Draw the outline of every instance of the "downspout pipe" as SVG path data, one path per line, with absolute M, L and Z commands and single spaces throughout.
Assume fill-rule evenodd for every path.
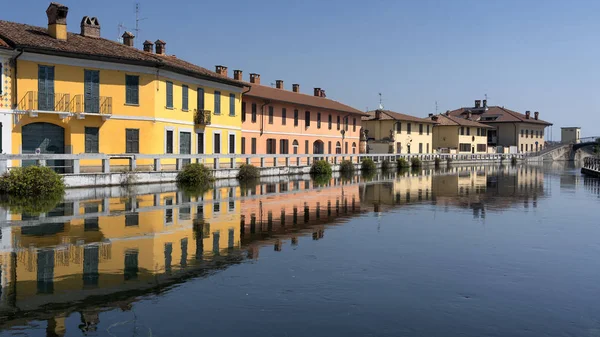
M 25 49 L 21 48 L 20 52 L 12 59 L 12 64 L 14 68 L 14 84 L 13 105 L 13 109 L 16 109 L 18 104 L 18 72 L 17 61 L 20 56 L 24 53 Z

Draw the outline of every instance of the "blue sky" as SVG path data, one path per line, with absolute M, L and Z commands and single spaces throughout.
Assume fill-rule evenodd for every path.
M 287 89 L 294 83 L 300 83 L 302 92 L 311 93 L 314 86 L 325 89 L 328 96 L 361 110 L 378 107 L 378 93 L 382 92 L 385 108 L 419 116 L 434 112 L 437 100 L 440 112 L 473 104 L 473 100 L 489 96 L 489 105 L 499 105 L 519 111 L 540 111 L 540 118 L 554 122 L 554 139 L 560 138 L 560 126 L 581 126 L 583 135 L 600 135 L 599 52 L 600 1 L 514 0 L 424 0 L 404 1 L 382 0 L 360 1 L 326 0 L 278 1 L 272 0 L 230 1 L 139 0 L 142 14 L 140 41 L 161 39 L 167 42 L 167 52 L 212 70 L 216 64 L 227 65 L 230 70 L 242 68 L 246 81 L 250 72 L 260 73 L 262 82 L 268 84 L 282 78 Z M 100 20 L 103 38 L 116 39 L 120 22 L 132 30 L 135 26 L 135 0 L 63 0 L 70 9 L 68 19 L 69 31 L 79 31 L 79 22 L 84 15 L 95 16 Z M 0 14 L 0 19 L 45 26 L 48 0 L 0 0 L 12 3 Z

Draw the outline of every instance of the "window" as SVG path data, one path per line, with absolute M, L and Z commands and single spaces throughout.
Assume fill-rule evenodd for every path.
M 336 154 L 340 154 L 342 153 L 342 149 L 341 144 L 338 140 L 338 142 L 336 142 Z
M 411 134 L 412 125 L 411 123 L 407 123 L 407 134 Z
M 235 134 L 229 134 L 229 154 L 235 154 Z
M 286 125 L 287 115 L 287 113 L 286 108 L 282 108 L 282 125 Z
M 203 132 L 199 132 L 198 134 L 197 132 L 197 153 L 199 154 L 203 154 L 205 153 L 204 148 L 205 150 L 204 139 L 204 134 Z
M 205 96 L 204 89 L 202 88 L 198 88 L 197 91 L 197 109 L 198 111 L 206 109 L 205 108 Z
M 423 124 L 419 124 L 419 135 L 423 135 Z
M 276 139 L 273 139 L 271 138 L 266 140 L 267 154 L 276 154 Z
M 477 152 L 486 152 L 487 150 L 487 145 L 485 144 L 477 144 Z
M 246 120 L 246 102 L 242 102 L 242 122 L 245 122 Z
M 294 111 L 294 125 L 295 127 L 299 125 L 299 112 L 296 108 Z
M 220 154 L 221 152 L 221 135 L 217 133 L 216 133 L 213 135 L 214 139 L 213 146 L 214 144 L 214 149 L 213 153 L 216 154 Z
M 459 146 L 459 151 L 462 152 L 471 152 L 471 144 L 465 143 L 460 143 Z
M 427 135 L 430 135 L 430 125 L 427 125 Z
M 166 133 L 166 138 L 165 153 L 168 154 L 172 154 L 173 152 L 173 130 L 167 130 Z
M 257 139 L 255 138 L 251 138 L 251 154 L 256 154 L 257 152 Z
M 354 141 L 352 144 L 352 154 L 356 154 L 356 144 Z
M 38 68 L 38 110 L 53 111 L 54 109 L 54 67 L 40 65 Z
M 180 132 L 179 135 L 179 154 L 191 154 L 192 141 L 191 132 Z M 187 165 L 191 163 L 191 159 L 183 159 L 183 166 Z
M 480 128 L 477 128 L 477 136 L 480 136 L 481 130 Z
M 84 70 L 84 111 L 92 113 L 99 113 L 100 111 L 99 82 L 99 71 L 91 70 Z M 48 101 L 45 102 L 52 104 L 52 110 L 54 110 L 54 96 L 47 97 Z
M 330 113 L 328 116 L 328 129 L 331 130 L 332 128 L 332 116 Z
M 487 129 L 483 128 L 481 130 L 481 135 L 483 136 L 487 136 Z
M 397 133 L 401 133 L 401 122 L 396 122 L 396 131 Z
M 321 127 L 321 114 L 319 111 L 317 114 L 317 128 L 320 129 Z
M 139 153 L 139 129 L 126 129 L 126 153 Z
M 221 113 L 221 95 L 220 91 L 215 91 L 214 94 L 214 114 L 216 114 L 217 115 Z
M 305 111 L 305 126 L 306 128 L 310 127 L 310 111 Z
M 169 81 L 167 81 L 166 84 L 166 107 L 170 109 L 174 108 L 173 107 L 173 83 Z
M 274 110 L 272 106 L 269 106 L 268 115 L 268 124 L 273 124 L 274 120 Z
M 308 154 L 309 154 L 309 141 L 307 140 L 305 140 L 305 153 Z
M 423 153 L 423 144 L 421 143 L 419 143 L 419 153 Z
M 356 125 L 357 127 L 356 122 L 357 121 L 356 118 L 353 118 L 353 132 L 356 132 Z
M 348 142 L 345 142 L 345 152 L 343 153 L 347 154 L 348 152 Z
M 99 153 L 99 128 L 95 127 L 85 127 L 85 153 Z
M 229 109 L 229 116 L 234 116 L 236 115 L 235 108 L 236 99 L 235 94 L 231 93 L 229 97 L 230 98 L 229 101 L 230 104 Z
M 347 115 L 344 119 L 345 129 L 345 131 L 348 131 L 349 129 L 349 118 Z
M 126 85 L 126 104 L 130 104 L 135 105 L 139 104 L 139 76 L 126 75 L 125 79 Z M 0 65 L 0 74 L 1 72 L 1 63 Z
M 183 85 L 182 88 L 182 110 L 184 111 L 188 111 L 189 109 L 189 89 L 187 85 Z
M 294 140 L 293 143 L 293 152 L 294 154 L 298 154 L 298 150 L 299 144 L 297 140 Z
M 464 135 L 465 133 L 464 127 L 460 127 L 460 135 Z
M 124 279 L 125 281 L 129 280 L 133 280 L 137 279 L 138 275 L 138 254 L 139 254 L 138 250 L 132 250 L 134 249 L 125 251 L 124 262 L 124 267 L 123 271 L 124 275 Z
M 524 152 L 524 146 L 525 145 L 521 144 L 521 152 Z
M 280 154 L 289 154 L 289 140 L 285 139 L 281 139 L 280 142 Z
M 340 130 L 340 120 L 341 122 L 340 116 L 337 116 L 337 130 Z
M 246 154 L 245 151 L 246 139 L 247 138 L 243 137 L 241 139 L 241 154 Z
M 328 153 L 331 154 L 332 152 L 332 143 L 330 140 L 328 143 Z
M 429 143 L 427 143 L 426 146 L 426 153 L 429 153 Z
M 536 129 L 535 134 L 535 138 L 540 138 L 538 137 L 539 133 Z
M 525 144 L 525 151 L 528 152 L 529 150 L 529 144 Z
M 524 131 L 522 128 L 520 131 L 520 136 L 523 137 L 524 135 Z
M 257 119 L 257 107 L 256 103 L 252 103 L 251 110 L 251 115 L 252 113 L 251 119 L 252 123 L 256 123 Z
M 466 134 L 467 136 L 470 135 L 470 129 L 472 128 L 468 127 L 466 129 Z

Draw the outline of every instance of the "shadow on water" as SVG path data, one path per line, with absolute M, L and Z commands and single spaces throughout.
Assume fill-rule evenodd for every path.
M 141 298 L 156 296 L 188 280 L 210 276 L 231 266 L 257 258 L 264 246 L 277 252 L 284 250 L 284 245 L 298 246 L 300 237 L 308 237 L 316 241 L 324 239 L 327 228 L 341 225 L 366 212 L 384 212 L 409 205 L 427 203 L 440 207 L 472 208 L 475 217 L 485 217 L 486 212 L 532 203 L 545 196 L 543 168 L 534 167 L 511 167 L 479 166 L 475 167 L 425 168 L 387 172 L 376 171 L 369 174 L 336 175 L 312 180 L 309 175 L 292 178 L 280 177 L 238 185 L 236 181 L 218 183 L 206 190 L 180 190 L 174 184 L 140 186 L 126 193 L 118 189 L 106 189 L 69 191 L 58 207 L 41 215 L 3 211 L 8 221 L 3 223 L 0 256 L 2 291 L 0 298 L 0 328 L 26 325 L 33 320 L 48 320 L 48 328 L 64 326 L 66 317 L 79 311 L 82 323 L 76 329 L 93 331 L 99 322 L 100 313 L 107 310 L 129 308 Z

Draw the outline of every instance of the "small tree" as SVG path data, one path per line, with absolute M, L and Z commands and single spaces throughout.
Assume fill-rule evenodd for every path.
M 418 168 L 422 166 L 422 163 L 420 159 L 416 157 L 412 157 L 414 158 L 411 158 L 411 166 L 414 168 Z
M 330 163 L 324 160 L 316 160 L 318 161 L 314 161 L 311 167 L 310 172 L 311 175 L 331 175 L 332 173 L 332 169 Z
M 399 170 L 402 169 L 409 168 L 410 166 L 408 161 L 404 158 L 399 158 L 397 161 L 397 167 Z
M 364 158 L 362 161 L 361 165 L 361 169 L 363 172 L 376 171 L 377 169 L 375 162 L 370 158 Z
M 243 181 L 245 182 L 259 179 L 260 177 L 260 170 L 256 167 L 252 165 L 248 164 L 242 164 L 239 169 L 237 176 L 236 176 L 239 181 Z
M 195 163 L 187 165 L 178 173 L 177 178 L 177 182 L 178 184 L 190 187 L 195 187 L 206 186 L 213 182 L 214 178 L 211 171 L 208 168 L 201 164 Z
M 355 169 L 354 163 L 353 163 L 349 160 L 343 160 L 340 165 L 340 173 L 345 174 L 353 174 Z

